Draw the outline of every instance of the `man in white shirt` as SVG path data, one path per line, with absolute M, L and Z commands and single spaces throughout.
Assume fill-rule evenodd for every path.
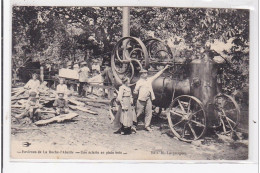
M 152 82 L 160 76 L 169 66 L 167 65 L 166 67 L 157 73 L 153 76 L 148 78 L 148 71 L 143 69 L 140 71 L 141 75 L 141 78 L 137 81 L 136 86 L 133 93 L 136 95 L 138 95 L 138 97 L 136 105 L 137 117 L 139 117 L 144 111 L 145 117 L 145 128 L 147 131 L 151 131 L 150 125 L 152 117 L 152 100 L 156 99 L 155 98 L 155 97 L 152 86 Z M 135 126 L 133 129 L 135 130 Z
M 87 63 L 86 62 L 82 62 L 81 65 L 81 67 L 78 72 L 79 72 L 79 81 L 80 83 L 78 91 L 79 96 L 85 96 L 86 92 L 86 90 L 84 88 L 86 85 L 88 81 L 90 69 L 87 67 Z

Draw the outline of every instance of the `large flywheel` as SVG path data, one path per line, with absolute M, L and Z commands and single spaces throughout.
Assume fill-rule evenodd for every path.
M 159 39 L 155 38 L 150 38 L 152 39 L 145 40 L 144 43 L 147 49 L 149 58 L 149 62 L 150 66 L 151 66 L 157 70 L 160 70 L 160 66 L 165 66 L 165 65 L 173 63 L 174 61 L 173 55 L 171 50 L 169 46 Z
M 137 75 L 142 68 L 143 68 L 147 69 L 149 66 L 149 62 L 148 53 L 146 48 L 144 44 L 140 39 L 133 37 L 123 37 L 118 41 L 113 50 L 111 58 L 111 65 L 113 73 L 115 77 L 115 80 L 119 83 L 121 83 L 121 79 L 125 76 L 129 78 L 130 80 L 130 85 L 134 85 L 135 83 L 133 80 L 134 76 L 138 76 Z

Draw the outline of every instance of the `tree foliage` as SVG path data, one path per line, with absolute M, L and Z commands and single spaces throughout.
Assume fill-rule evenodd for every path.
M 116 7 L 51 7 L 15 6 L 13 9 L 12 32 L 12 50 L 13 54 L 12 61 L 14 69 L 24 66 L 28 60 L 39 61 L 42 63 L 61 64 L 69 60 L 82 59 L 86 54 L 87 49 L 93 50 L 93 56 L 109 54 L 122 34 L 122 8 Z M 215 53 L 227 59 L 232 67 L 227 67 L 225 71 L 226 86 L 225 90 L 230 91 L 234 90 L 234 87 L 240 86 L 244 83 L 248 83 L 249 71 L 249 10 L 235 9 L 181 8 L 137 8 L 131 8 L 130 15 L 130 28 L 131 36 L 139 37 L 142 40 L 152 37 L 156 37 L 164 41 L 170 46 L 175 57 L 189 59 L 200 58 L 203 51 L 206 47 L 210 47 Z

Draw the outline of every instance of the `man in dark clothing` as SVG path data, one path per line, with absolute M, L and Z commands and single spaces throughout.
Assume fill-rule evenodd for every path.
M 103 85 L 106 86 L 113 86 L 114 82 L 114 78 L 112 70 L 109 62 L 107 61 L 104 62 L 105 67 L 104 71 L 101 73 L 101 77 L 102 76 L 104 80 Z M 113 94 L 114 90 L 112 89 L 108 89 L 108 97 L 110 100 L 113 96 Z

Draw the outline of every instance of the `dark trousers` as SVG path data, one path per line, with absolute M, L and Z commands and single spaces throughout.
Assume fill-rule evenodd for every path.
M 86 82 L 80 82 L 79 89 L 78 90 L 78 94 L 81 96 L 85 96 L 86 92 L 85 88 L 83 87 L 88 83 Z

